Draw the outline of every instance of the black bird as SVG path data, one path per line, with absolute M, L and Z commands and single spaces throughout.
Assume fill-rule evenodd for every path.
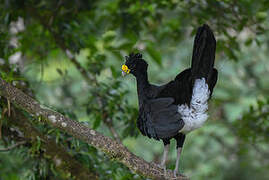
M 179 160 L 185 137 L 187 133 L 202 126 L 208 117 L 207 113 L 208 105 L 208 101 L 212 95 L 213 89 L 217 81 L 218 73 L 214 66 L 216 43 L 214 35 L 208 25 L 204 25 L 198 28 L 194 42 L 191 68 L 186 69 L 177 75 L 175 79 L 164 85 L 158 86 L 150 84 L 148 80 L 147 70 L 148 66 L 147 62 L 143 59 L 141 54 L 131 54 L 125 57 L 126 61 L 124 65 L 122 65 L 122 74 L 125 75 L 130 73 L 136 77 L 137 83 L 137 89 L 139 105 L 139 116 L 137 120 L 137 126 L 142 134 L 151 138 L 163 141 L 164 147 L 163 159 L 161 164 L 166 173 L 165 164 L 169 148 L 170 141 L 173 137 L 177 143 L 177 158 L 174 173 L 176 177 L 179 165 Z

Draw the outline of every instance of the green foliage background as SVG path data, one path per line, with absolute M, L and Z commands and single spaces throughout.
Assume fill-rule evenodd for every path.
M 233 0 L 218 1 L 214 0 L 162 0 L 138 1 L 130 0 L 98 1 L 72 0 L 66 1 L 4 0 L 0 4 L 0 67 L 1 77 L 22 89 L 27 89 L 29 94 L 45 104 L 73 119 L 84 123 L 108 136 L 113 136 L 107 127 L 112 126 L 120 136 L 124 144 L 135 154 L 149 161 L 159 162 L 162 151 L 162 143 L 141 136 L 136 128 L 137 106 L 136 83 L 133 77 L 121 78 L 121 65 L 124 61 L 124 56 L 132 52 L 141 52 L 149 64 L 149 80 L 155 84 L 161 84 L 173 79 L 177 73 L 190 66 L 194 35 L 197 28 L 204 23 L 208 23 L 213 30 L 217 39 L 216 66 L 219 72 L 219 78 L 209 108 L 210 118 L 204 126 L 187 136 L 179 169 L 193 180 L 206 179 L 269 179 L 269 155 L 268 151 L 269 127 L 269 31 L 269 1 Z M 72 179 L 56 171 L 53 162 L 40 153 L 40 142 L 35 141 L 6 152 L 0 152 L 0 179 L 8 180 L 19 179 Z M 121 164 L 113 161 L 94 148 L 42 123 L 40 119 L 25 115 L 34 122 L 34 126 L 68 150 L 68 152 L 88 168 L 99 175 L 100 179 L 145 179 L 134 174 Z M 14 127 L 3 112 L 7 105 L 7 101 L 2 97 L 0 102 L 2 137 L 0 149 L 16 143 L 16 139 L 4 130 Z M 87 73 L 85 78 L 66 54 L 67 50 L 72 53 Z M 175 148 L 172 148 L 169 155 L 169 168 L 174 168 Z M 12 57 L 21 53 L 17 63 L 13 63 Z M 110 122 L 104 122 L 104 117 L 109 117 Z M 15 25 L 19 20 L 23 26 Z M 16 41 L 15 45 L 10 42 Z

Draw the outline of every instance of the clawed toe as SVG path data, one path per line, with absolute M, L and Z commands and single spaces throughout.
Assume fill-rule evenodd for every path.
M 167 173 L 166 166 L 163 166 L 164 174 L 165 178 L 167 175 Z
M 159 164 L 156 163 L 155 165 L 160 168 L 163 169 L 165 167 L 163 165 Z
M 173 173 L 174 177 L 176 177 L 181 174 L 176 171 L 178 170 L 174 170 Z
M 167 173 L 166 169 L 166 166 L 161 164 L 158 164 L 158 167 L 164 170 L 164 175 L 165 177 Z
M 162 169 L 163 169 L 164 173 L 165 174 L 163 174 L 166 178 L 167 174 L 166 166 L 161 164 L 157 164 L 158 167 Z

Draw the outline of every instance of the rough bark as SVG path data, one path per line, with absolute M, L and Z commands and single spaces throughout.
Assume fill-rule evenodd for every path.
M 10 84 L 6 82 L 0 77 L 0 94 L 8 99 L 12 103 L 23 109 L 29 113 L 35 116 L 41 116 L 50 124 L 54 127 L 58 128 L 66 132 L 74 137 L 83 141 L 106 153 L 110 158 L 114 160 L 122 163 L 126 166 L 132 171 L 146 177 L 156 179 L 177 179 L 179 180 L 188 178 L 182 176 L 175 178 L 173 177 L 173 173 L 170 171 L 167 172 L 166 177 L 164 177 L 163 169 L 162 169 L 154 163 L 149 163 L 137 156 L 132 153 L 122 144 L 110 138 L 105 136 L 98 132 L 82 124 L 67 117 L 40 104 L 35 100 Z
M 24 142 L 31 144 L 37 143 L 38 139 L 40 140 L 40 149 L 43 153 L 43 157 L 53 162 L 57 171 L 60 172 L 61 176 L 66 178 L 71 177 L 74 179 L 83 180 L 90 179 L 95 180 L 99 178 L 95 173 L 91 172 L 69 154 L 60 144 L 56 144 L 54 140 L 49 139 L 44 135 L 37 129 L 36 129 L 25 115 L 16 108 L 12 108 L 13 110 L 11 116 L 8 118 L 10 119 L 9 123 L 17 127 L 22 133 L 24 137 Z

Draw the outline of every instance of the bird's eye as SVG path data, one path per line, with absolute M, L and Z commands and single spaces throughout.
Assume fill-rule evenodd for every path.
M 134 70 L 136 66 L 135 64 L 132 64 L 127 67 L 131 70 Z

